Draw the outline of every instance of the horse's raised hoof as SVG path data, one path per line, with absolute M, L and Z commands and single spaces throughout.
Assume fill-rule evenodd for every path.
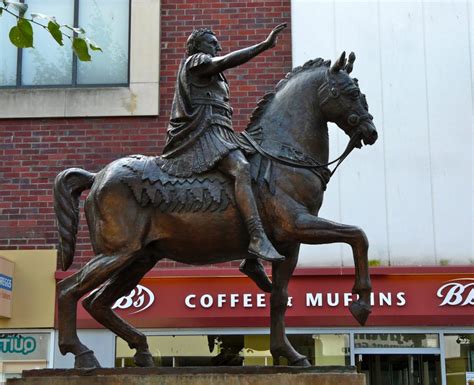
M 137 366 L 142 367 L 154 367 L 155 365 L 152 354 L 149 352 L 137 352 L 134 356 L 134 361 Z
M 76 355 L 75 358 L 75 363 L 74 367 L 76 368 L 83 369 L 92 369 L 99 368 L 101 367 L 99 363 L 92 350 L 88 350 L 83 352 Z
M 362 326 L 364 326 L 371 312 L 370 306 L 366 304 L 361 304 L 361 303 L 357 301 L 352 303 L 349 307 L 350 312 L 351 312 L 354 317 L 359 323 Z

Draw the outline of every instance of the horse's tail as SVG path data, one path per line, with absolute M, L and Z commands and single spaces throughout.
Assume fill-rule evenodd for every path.
M 95 174 L 89 172 L 78 168 L 71 168 L 63 171 L 56 176 L 54 183 L 53 193 L 54 199 L 54 207 L 56 216 L 59 235 L 59 245 L 58 256 L 61 263 L 61 267 L 63 271 L 67 270 L 72 264 L 74 255 L 79 221 L 79 208 L 80 196 L 83 191 L 90 188 L 94 182 Z

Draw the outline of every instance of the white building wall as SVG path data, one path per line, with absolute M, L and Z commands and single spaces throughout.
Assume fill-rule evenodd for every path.
M 353 75 L 359 79 L 361 90 L 365 93 L 379 133 L 379 140 L 375 145 L 354 151 L 338 170 L 329 185 L 320 216 L 345 223 L 358 225 L 365 230 L 370 241 L 369 259 L 378 260 L 385 265 L 425 264 L 474 264 L 473 235 L 473 38 L 472 4 L 468 1 L 383 1 L 292 0 L 293 66 L 318 57 L 335 60 L 343 50 L 357 54 Z M 353 265 L 351 250 L 347 245 L 310 246 L 303 245 L 300 254 L 300 265 Z M 330 126 L 330 158 L 333 159 L 343 152 L 348 139 L 335 125 Z

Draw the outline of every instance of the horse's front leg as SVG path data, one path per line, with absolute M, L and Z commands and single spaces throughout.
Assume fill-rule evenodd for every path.
M 372 290 L 368 266 L 368 241 L 364 231 L 355 226 L 345 225 L 331 221 L 305 213 L 297 217 L 292 230 L 294 239 L 301 243 L 314 244 L 345 243 L 349 244 L 352 249 L 355 267 L 355 281 L 352 292 L 359 295 L 359 299 L 351 304 L 349 308 L 352 314 L 361 325 L 364 325 L 371 311 L 370 300 L 370 295 Z
M 307 366 L 311 366 L 306 357 L 300 354 L 296 351 L 288 340 L 285 333 L 285 324 L 284 320 L 288 301 L 288 284 L 295 268 L 298 258 L 299 245 L 292 248 L 291 252 L 284 253 L 286 259 L 282 262 L 274 262 L 272 266 L 273 287 L 271 297 L 271 322 L 270 349 L 275 365 L 279 365 L 279 361 L 280 357 L 286 357 L 290 365 Z

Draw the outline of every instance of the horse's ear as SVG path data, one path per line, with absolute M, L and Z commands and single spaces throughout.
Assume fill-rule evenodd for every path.
M 349 56 L 347 66 L 346 64 L 345 69 L 347 73 L 348 74 L 350 74 L 352 72 L 353 68 L 353 63 L 355 62 L 356 56 L 354 52 L 351 52 Z
M 346 61 L 345 55 L 346 55 L 345 51 L 343 51 L 341 55 L 334 64 L 331 68 L 331 72 L 333 73 L 337 73 L 338 72 L 345 67 Z

